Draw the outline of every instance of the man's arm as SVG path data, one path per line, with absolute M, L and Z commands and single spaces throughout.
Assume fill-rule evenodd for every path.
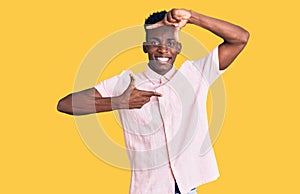
M 226 69 L 234 60 L 242 50 L 248 42 L 249 36 L 249 32 L 242 28 L 238 26 L 225 21 L 206 16 L 191 10 L 191 11 L 183 9 L 173 9 L 168 12 L 163 22 L 168 25 L 172 25 L 179 29 L 183 27 L 188 23 L 194 24 L 210 31 L 223 39 L 225 41 L 219 45 L 219 69 L 222 70 Z
M 135 82 L 134 78 L 131 74 L 131 81 L 128 87 L 122 95 L 114 97 L 102 97 L 100 93 L 94 88 L 87 89 L 82 91 L 70 94 L 58 101 L 57 110 L 64 113 L 72 115 L 82 115 L 110 111 L 118 109 L 130 109 L 141 108 L 145 104 L 149 102 L 152 96 L 160 96 L 162 95 L 154 91 L 150 91 L 138 90 L 135 86 Z
M 85 90 L 78 92 L 70 94 L 59 100 L 57 107 L 57 110 L 64 113 L 72 115 L 81 115 L 94 113 L 98 112 L 102 112 L 109 111 L 113 110 L 112 102 L 112 98 L 103 98 L 98 91 L 94 88 L 90 88 Z

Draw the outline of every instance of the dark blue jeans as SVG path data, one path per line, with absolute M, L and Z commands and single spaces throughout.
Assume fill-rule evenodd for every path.
M 180 192 L 176 181 L 175 183 L 175 194 L 180 194 Z M 191 191 L 196 191 L 196 188 L 194 188 L 190 191 L 193 192 Z

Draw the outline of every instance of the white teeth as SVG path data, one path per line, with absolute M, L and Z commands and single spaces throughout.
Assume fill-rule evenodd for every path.
M 166 62 L 170 59 L 168 58 L 160 57 L 157 58 L 159 61 Z

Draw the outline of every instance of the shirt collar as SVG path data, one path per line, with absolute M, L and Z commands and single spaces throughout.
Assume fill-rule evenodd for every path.
M 162 75 L 159 74 L 154 71 L 147 65 L 146 70 L 144 72 L 147 78 L 152 82 L 160 83 L 163 84 L 167 82 L 173 77 L 176 72 L 176 70 L 173 65 L 172 67 L 166 74 Z

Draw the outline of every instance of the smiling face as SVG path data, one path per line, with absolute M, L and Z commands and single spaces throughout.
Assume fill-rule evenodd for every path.
M 148 64 L 151 69 L 157 73 L 161 75 L 163 75 L 169 71 L 172 67 L 178 53 L 179 54 L 181 50 L 181 45 L 178 41 L 178 31 L 176 31 L 174 27 L 167 26 L 163 26 L 158 28 L 147 30 L 146 39 L 148 41 L 143 44 L 143 48 L 144 52 L 149 54 L 148 55 L 149 62 Z

